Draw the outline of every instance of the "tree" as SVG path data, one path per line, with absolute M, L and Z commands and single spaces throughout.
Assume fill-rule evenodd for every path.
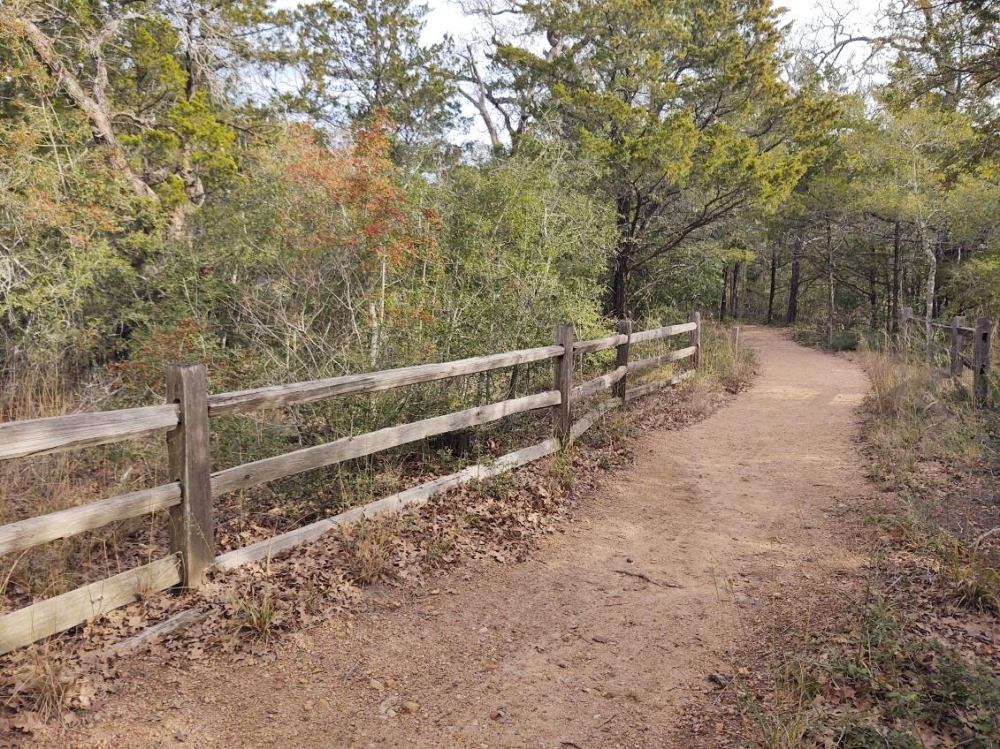
M 347 129 L 366 121 L 379 111 L 385 111 L 400 142 L 410 145 L 425 140 L 441 140 L 458 121 L 455 83 L 450 61 L 451 43 L 449 39 L 426 46 L 419 40 L 429 8 L 406 0 L 324 0 L 301 7 L 294 15 L 293 59 L 299 66 L 303 80 L 292 107 Z
M 494 78 L 482 83 L 490 102 L 507 126 L 515 147 L 529 123 L 555 119 L 562 135 L 580 151 L 608 167 L 595 186 L 615 205 L 619 242 L 611 264 L 607 311 L 619 317 L 630 313 L 629 293 L 634 273 L 735 212 L 759 204 L 776 205 L 796 183 L 808 163 L 808 141 L 829 113 L 828 103 L 792 92 L 778 77 L 780 35 L 768 0 L 737 2 L 714 0 L 709 4 L 679 4 L 658 0 L 599 2 L 592 0 L 579 3 L 516 4 L 485 9 L 490 14 L 515 13 L 523 20 L 523 35 L 498 42 L 490 55 Z M 547 43 L 546 52 L 534 51 Z
M 108 159 L 106 142 L 94 148 L 95 128 L 85 112 L 62 99 L 62 87 L 39 58 L 27 53 L 23 41 L 10 25 L 0 25 L 0 109 L 0 336 L 5 344 L 0 350 L 0 367 L 19 358 L 37 364 L 58 362 L 75 371 L 114 355 L 119 350 L 116 339 L 129 319 L 127 304 L 141 294 L 139 279 L 130 257 L 161 248 L 158 233 L 164 226 L 154 204 L 134 192 L 127 176 L 115 168 L 115 159 Z
M 243 0 L 224 4 L 193 0 L 111 0 L 107 2 L 82 3 L 64 0 L 48 3 L 13 0 L 0 7 L 0 29 L 4 31 L 5 50 L 16 65 L 40 64 L 58 88 L 60 107 L 65 102 L 84 115 L 112 167 L 121 173 L 135 195 L 172 209 L 188 202 L 199 205 L 212 185 L 236 171 L 232 146 L 237 133 L 224 112 L 228 102 L 222 93 L 251 51 L 250 42 L 266 15 L 266 0 Z M 38 86 L 24 95 L 50 98 L 53 92 Z
M 194 250 L 160 279 L 163 297 L 172 301 L 171 317 L 202 319 L 235 347 L 251 350 L 266 370 L 297 378 L 328 374 L 361 360 L 365 368 L 376 369 L 410 357 L 410 345 L 420 349 L 431 291 L 416 280 L 426 273 L 436 277 L 440 223 L 431 206 L 419 203 L 419 191 L 407 192 L 390 157 L 390 125 L 383 115 L 355 132 L 351 145 L 332 145 L 324 133 L 303 123 L 285 126 L 270 143 L 261 143 L 250 152 L 246 178 L 234 187 L 226 201 L 207 206 L 194 223 Z M 395 335 L 404 326 L 412 326 L 409 336 Z
M 611 208 L 587 192 L 583 178 L 597 169 L 596 165 L 574 157 L 563 141 L 528 138 L 516 154 L 479 164 L 455 166 L 443 176 L 439 201 L 444 230 L 441 246 L 446 274 L 438 283 L 440 308 L 448 324 L 442 336 L 448 341 L 447 358 L 478 354 L 485 339 L 498 351 L 547 344 L 553 327 L 560 322 L 575 322 L 581 331 L 601 331 L 600 303 L 602 272 L 616 239 Z

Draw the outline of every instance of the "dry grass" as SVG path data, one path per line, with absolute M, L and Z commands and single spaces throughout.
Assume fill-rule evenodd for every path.
M 574 482 L 574 446 L 571 445 L 565 449 L 554 454 L 551 458 L 548 465 L 549 493 L 571 492 Z
M 882 521 L 890 526 L 897 544 L 937 557 L 953 599 L 964 606 L 1000 613 L 1000 573 L 982 552 L 981 544 L 996 533 L 995 529 L 977 538 L 961 538 L 939 521 L 943 494 L 960 495 L 955 489 L 979 477 L 991 481 L 989 474 L 998 458 L 991 437 L 993 413 L 975 408 L 968 388 L 960 381 L 944 380 L 933 389 L 925 365 L 893 354 L 862 349 L 861 360 L 872 384 L 866 428 L 873 477 L 887 487 L 906 490 L 898 512 Z
M 361 585 L 368 585 L 378 580 L 390 570 L 399 522 L 398 516 L 375 520 L 362 520 L 350 527 L 341 529 L 341 544 L 349 579 Z
M 989 437 L 985 413 L 974 408 L 968 388 L 961 382 L 944 381 L 932 392 L 926 366 L 891 354 L 862 347 L 861 363 L 869 377 L 871 388 L 867 411 L 868 419 L 866 434 L 874 461 L 874 475 L 881 481 L 897 486 L 904 485 L 915 473 L 921 463 L 938 462 L 954 473 L 966 474 L 979 468 L 987 457 Z
M 268 582 L 254 581 L 247 585 L 243 592 L 235 595 L 232 600 L 232 624 L 233 636 L 247 642 L 253 646 L 267 646 L 277 635 L 277 626 L 279 622 L 279 614 L 274 594 Z
M 701 370 L 704 376 L 714 379 L 729 393 L 736 394 L 749 387 L 757 371 L 757 361 L 754 351 L 743 343 L 736 333 L 737 328 L 726 328 L 715 325 L 706 325 L 703 330 L 702 337 Z
M 19 654 L 8 677 L 10 681 L 7 707 L 19 711 L 35 713 L 41 721 L 45 721 L 61 715 L 77 686 L 79 671 L 67 662 L 65 656 L 48 643 L 33 646 Z
M 161 440 L 149 439 L 34 457 L 0 461 L 0 525 L 54 512 L 157 484 L 165 467 L 165 450 Z M 154 540 L 149 519 L 117 524 L 101 531 L 51 543 L 0 559 L 0 611 L 19 607 L 39 597 L 50 597 L 121 570 L 147 553 Z M 0 373 L 0 421 L 37 419 L 108 408 L 111 395 L 107 381 L 76 379 L 56 369 L 26 365 L 13 358 Z

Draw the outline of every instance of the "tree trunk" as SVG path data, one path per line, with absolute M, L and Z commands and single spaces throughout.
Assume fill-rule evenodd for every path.
M 768 299 L 767 324 L 772 324 L 773 320 L 774 304 L 776 288 L 776 272 L 777 266 L 776 249 L 772 248 L 770 268 L 769 299 Z
M 467 49 L 468 55 L 466 59 L 475 82 L 475 94 L 471 94 L 459 86 L 458 92 L 476 108 L 489 135 L 492 147 L 499 150 L 503 145 L 496 125 L 489 108 L 487 97 L 487 88 L 475 62 L 475 57 L 472 45 L 468 44 Z
M 799 291 L 801 275 L 801 258 L 803 247 L 803 241 L 801 235 L 797 235 L 795 241 L 791 266 L 791 274 L 789 292 L 789 298 L 786 317 L 787 324 L 793 324 L 797 321 Z
M 899 333 L 900 305 L 901 271 L 901 253 L 900 249 L 901 239 L 900 235 L 901 231 L 900 223 L 897 219 L 894 226 L 893 255 L 891 318 L 891 332 L 895 334 Z
M 828 286 L 827 342 L 829 348 L 833 348 L 834 328 L 835 300 L 834 258 L 833 247 L 831 222 L 827 218 L 826 225 L 826 235 Z
M 869 272 L 868 280 L 869 284 L 868 291 L 868 298 L 870 309 L 870 329 L 873 331 L 877 330 L 878 324 L 878 300 L 876 280 L 876 273 L 875 268 L 873 265 Z
M 30 20 L 9 11 L 0 16 L 27 40 L 35 55 L 64 90 L 73 102 L 86 116 L 97 140 L 104 148 L 113 167 L 119 171 L 137 195 L 159 203 L 159 197 L 132 167 L 119 145 L 112 123 L 112 112 L 87 92 L 81 82 L 64 63 L 49 38 Z
M 606 311 L 618 320 L 628 319 L 630 315 L 630 302 L 629 295 L 636 237 L 632 233 L 633 224 L 631 217 L 633 206 L 631 196 L 619 196 L 616 201 L 617 212 L 616 221 L 618 232 L 617 248 L 612 263 L 612 280 L 610 298 Z
M 739 320 L 740 313 L 739 304 L 739 283 L 742 265 L 739 261 L 734 264 L 732 276 L 732 285 L 730 297 L 730 310 L 732 319 L 735 321 Z
M 935 277 L 935 284 L 933 300 L 933 316 L 935 319 L 941 316 L 942 311 L 946 302 L 945 298 L 940 292 L 940 288 L 938 288 L 937 280 Z M 935 243 L 935 266 L 943 262 L 945 258 L 944 253 L 944 238 L 943 233 L 937 236 Z
M 728 264 L 723 267 L 723 276 L 719 318 L 720 322 L 724 322 L 726 318 L 727 308 L 728 273 L 729 269 Z
M 621 248 L 617 253 L 614 260 L 610 306 L 608 310 L 615 320 L 627 319 L 629 315 L 629 303 L 628 290 L 631 273 L 631 260 L 627 250 Z
M 934 386 L 933 359 L 933 328 L 931 323 L 933 316 L 937 260 L 935 248 L 926 241 L 923 227 L 919 227 L 918 244 L 924 251 L 928 264 L 928 270 L 925 285 L 925 319 L 926 359 L 931 375 L 932 387 Z

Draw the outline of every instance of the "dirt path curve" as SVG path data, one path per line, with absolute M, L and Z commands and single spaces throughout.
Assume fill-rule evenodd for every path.
M 532 561 L 509 566 L 485 562 L 463 566 L 443 579 L 439 595 L 374 608 L 347 625 L 336 621 L 296 637 L 275 662 L 257 667 L 209 661 L 181 669 L 162 667 L 111 704 L 81 746 L 314 747 L 578 747 L 683 747 L 691 744 L 675 733 L 681 710 L 706 688 L 708 674 L 732 669 L 726 654 L 741 641 L 744 607 L 755 597 L 781 596 L 781 586 L 803 578 L 824 578 L 860 563 L 834 540 L 839 502 L 864 490 L 854 437 L 856 412 L 867 386 L 860 368 L 847 361 L 801 347 L 770 330 L 744 330 L 746 339 L 759 350 L 762 372 L 753 388 L 700 424 L 677 432 L 648 434 L 639 441 L 635 468 L 611 481 L 598 496 L 585 500 L 563 533 L 542 541 Z

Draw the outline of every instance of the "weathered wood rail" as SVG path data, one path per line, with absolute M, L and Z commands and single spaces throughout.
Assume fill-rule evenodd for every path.
M 165 432 L 171 483 L 0 526 L 0 554 L 18 553 L 52 541 L 99 529 L 107 524 L 162 511 L 169 512 L 170 554 L 140 567 L 42 601 L 0 617 L 0 654 L 64 631 L 148 594 L 174 587 L 198 588 L 213 569 L 225 570 L 316 539 L 334 527 L 427 501 L 432 496 L 470 481 L 499 474 L 558 451 L 589 429 L 604 413 L 629 401 L 675 384 L 695 374 L 692 368 L 668 379 L 628 388 L 628 378 L 636 373 L 688 358 L 697 367 L 700 357 L 700 315 L 695 312 L 690 322 L 633 333 L 631 321 L 621 321 L 616 336 L 576 342 L 572 325 L 559 325 L 553 345 L 446 362 L 212 395 L 207 392 L 205 368 L 201 365 L 173 364 L 166 368 L 166 405 L 0 424 L 0 460 L 29 457 Z M 286 533 L 216 556 L 212 500 L 221 495 L 447 433 L 494 422 L 511 415 L 541 409 L 553 409 L 554 435 L 540 443 Z M 286 407 L 362 393 L 369 393 L 552 359 L 555 379 L 551 390 L 339 439 L 212 473 L 209 446 L 210 418 Z M 574 357 L 615 348 L 615 370 L 574 386 Z M 690 332 L 690 346 L 638 361 L 629 361 L 630 346 L 664 339 Z M 611 388 L 614 395 L 573 422 L 573 405 Z
M 973 376 L 973 397 L 977 406 L 984 407 L 989 404 L 989 376 L 991 364 L 990 356 L 992 332 L 992 323 L 988 318 L 982 317 L 978 319 L 975 327 L 967 327 L 965 316 L 955 316 L 948 323 L 914 317 L 912 307 L 903 307 L 903 331 L 904 339 L 909 342 L 909 325 L 925 326 L 929 323 L 932 328 L 948 331 L 950 335 L 948 375 L 953 378 L 959 378 L 966 368 L 971 369 Z M 971 338 L 971 357 L 964 355 L 966 338 Z

